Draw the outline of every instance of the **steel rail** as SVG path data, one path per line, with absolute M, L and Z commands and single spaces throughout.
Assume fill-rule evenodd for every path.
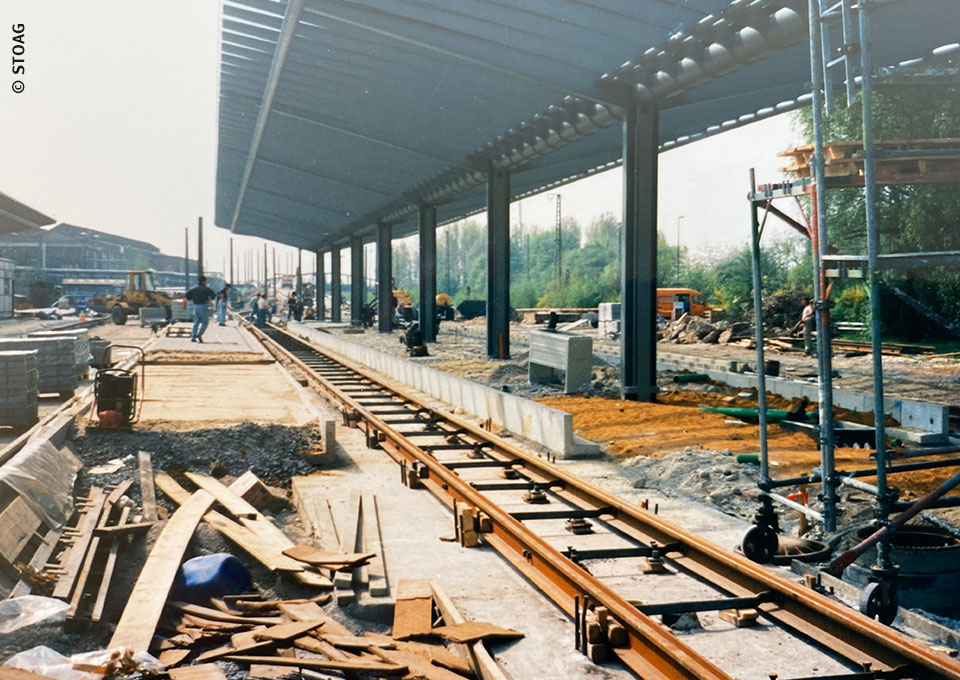
M 422 403 L 414 394 L 346 358 L 277 328 L 283 337 L 335 363 L 429 416 L 431 423 L 447 422 L 459 436 L 469 436 L 484 444 L 484 455 L 507 464 L 522 464 L 528 480 L 553 485 L 552 492 L 579 507 L 603 510 L 603 519 L 613 530 L 640 542 L 672 546 L 665 556 L 676 566 L 737 597 L 753 596 L 769 590 L 776 594 L 775 603 L 758 607 L 765 616 L 857 665 L 888 669 L 914 665 L 917 678 L 960 678 L 960 663 L 815 591 L 780 576 L 742 556 L 723 549 L 593 485 L 483 429 L 451 413 Z M 374 441 L 398 462 L 415 462 L 429 469 L 429 478 L 421 480 L 444 504 L 465 503 L 491 518 L 493 531 L 483 534 L 483 538 L 566 612 L 574 615 L 574 597 L 603 606 L 629 630 L 630 648 L 611 650 L 642 677 L 675 677 L 726 678 L 727 674 L 683 645 L 671 634 L 543 540 L 387 422 L 269 336 L 257 334 L 320 385 L 331 398 L 345 409 L 346 419 L 365 430 L 368 441 Z

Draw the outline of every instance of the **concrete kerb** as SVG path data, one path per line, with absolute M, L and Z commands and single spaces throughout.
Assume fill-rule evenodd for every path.
M 370 347 L 335 336 L 299 323 L 288 323 L 288 329 L 312 343 L 331 350 L 445 402 L 461 407 L 464 411 L 541 445 L 562 458 L 577 458 L 597 456 L 600 452 L 599 445 L 574 435 L 571 414 L 449 374 L 434 368 L 384 353 Z

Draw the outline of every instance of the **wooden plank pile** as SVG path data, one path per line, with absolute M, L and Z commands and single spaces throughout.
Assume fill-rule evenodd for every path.
M 874 142 L 877 150 L 877 175 L 931 174 L 952 173 L 960 172 L 960 139 L 934 139 L 883 141 Z M 835 141 L 824 143 L 825 177 L 863 176 L 863 143 L 859 141 Z M 799 178 L 810 178 L 812 173 L 811 159 L 814 154 L 814 145 L 806 144 L 780 152 L 778 156 L 790 158 L 791 164 L 778 170 L 792 173 Z
M 144 521 L 134 502 L 126 494 L 133 482 L 125 480 L 110 490 L 92 487 L 86 496 L 78 500 L 73 522 L 64 529 L 50 531 L 44 537 L 29 564 L 20 564 L 20 580 L 9 596 L 15 597 L 32 593 L 49 595 L 69 603 L 66 626 L 72 629 L 86 629 L 102 623 L 114 573 L 121 551 L 127 550 L 135 537 L 146 532 L 154 523 Z
M 334 570 L 333 581 L 338 605 L 348 605 L 356 602 L 364 591 L 377 602 L 389 598 L 391 590 L 385 560 L 385 551 L 376 496 L 371 493 L 353 492 L 339 523 L 335 520 L 333 510 L 326 498 L 322 486 L 310 477 L 294 477 L 291 481 L 293 501 L 302 523 L 311 533 L 314 539 L 329 552 L 337 551 L 343 555 L 364 556 Z M 309 553 L 301 552 L 301 557 L 286 553 L 297 560 Z M 314 566 L 322 566 L 314 560 Z
M 465 678 L 504 680 L 504 675 L 483 645 L 483 640 L 520 638 L 523 633 L 482 622 L 466 622 L 447 596 L 436 584 L 428 581 L 401 581 L 392 636 L 370 632 L 355 633 L 330 616 L 320 605 L 331 599 L 328 593 L 312 599 L 286 600 L 267 600 L 255 593 L 214 599 L 208 607 L 168 601 L 159 631 L 165 635 L 152 637 L 150 649 L 167 668 L 174 679 L 211 680 L 222 677 L 215 661 L 230 661 L 248 667 L 250 677 L 279 678 L 298 669 L 356 677 L 396 677 L 432 680 L 461 680 Z

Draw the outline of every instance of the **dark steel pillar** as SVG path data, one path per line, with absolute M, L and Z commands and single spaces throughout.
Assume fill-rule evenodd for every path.
M 486 311 L 487 349 L 488 357 L 506 359 L 510 356 L 509 339 L 509 305 L 510 223 L 509 219 L 510 185 L 509 173 L 491 169 L 487 177 L 487 238 L 488 244 L 487 267 L 487 300 Z
M 351 240 L 350 251 L 351 273 L 351 325 L 362 325 L 362 309 L 365 301 L 364 268 L 363 263 L 364 257 L 362 237 L 353 236 Z
M 658 112 L 656 106 L 632 101 L 626 107 L 623 132 L 624 184 L 624 216 L 621 261 L 621 353 L 622 395 L 624 399 L 653 402 L 656 394 L 656 315 Z
M 342 302 L 341 293 L 341 260 L 339 247 L 333 247 L 331 250 L 331 311 L 330 318 L 332 322 L 339 323 L 341 320 L 341 306 Z
M 392 300 L 393 296 L 392 275 L 392 224 L 379 223 L 377 237 L 377 266 L 378 326 L 378 332 L 390 332 L 392 328 Z
M 325 298 L 326 288 L 324 266 L 324 254 L 322 250 L 316 250 L 315 292 L 316 298 L 315 305 L 316 319 L 321 321 L 325 319 Z
M 437 288 L 436 277 L 437 272 L 436 247 L 436 205 L 421 203 L 419 210 L 419 322 L 425 341 L 435 341 L 437 336 L 436 303 Z

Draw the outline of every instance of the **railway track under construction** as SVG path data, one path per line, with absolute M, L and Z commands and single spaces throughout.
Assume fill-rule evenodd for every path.
M 867 617 L 822 593 L 815 582 L 803 585 L 670 523 L 648 509 L 626 501 L 567 472 L 562 467 L 452 413 L 429 406 L 401 385 L 394 384 L 364 367 L 311 344 L 277 327 L 255 332 L 283 363 L 295 366 L 339 408 L 345 423 L 364 432 L 368 447 L 381 449 L 397 462 L 404 485 L 426 488 L 453 511 L 459 541 L 468 547 L 478 540 L 492 547 L 574 621 L 571 643 L 596 660 L 607 654 L 617 658 L 642 678 L 691 678 L 714 679 L 742 677 L 735 668 L 719 668 L 664 624 L 686 613 L 755 609 L 764 623 L 841 661 L 850 672 L 825 676 L 838 679 L 960 678 L 960 661 Z M 663 572 L 710 588 L 712 597 L 654 604 L 629 599 L 592 573 L 611 561 L 636 561 L 648 572 Z M 766 650 L 756 637 L 750 637 L 751 655 L 768 657 L 770 677 L 795 678 L 805 675 L 782 667 L 776 643 Z M 567 531 L 566 548 L 557 547 L 557 526 Z

